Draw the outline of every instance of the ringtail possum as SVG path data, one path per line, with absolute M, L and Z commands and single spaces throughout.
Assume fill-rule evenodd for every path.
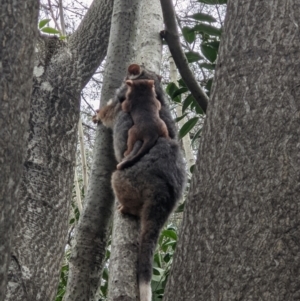
M 156 97 L 161 103 L 161 109 L 159 113 L 160 118 L 166 123 L 170 139 L 177 139 L 177 130 L 169 109 L 168 105 L 166 101 L 165 96 L 163 89 L 161 85 L 161 81 L 162 77 L 154 72 L 147 69 L 143 66 L 136 64 L 131 64 L 128 68 L 126 77 L 121 85 L 117 90 L 114 96 L 112 101 L 119 101 L 121 104 L 126 98 L 126 94 L 128 89 L 128 85 L 126 84 L 126 80 L 136 80 L 145 79 L 154 80 L 154 82 Z M 101 110 L 97 110 L 97 114 L 93 117 L 93 121 L 96 123 L 100 121 L 101 119 L 99 115 L 100 111 Z M 117 155 L 117 161 L 121 161 L 118 158 L 119 154 Z M 121 154 L 122 158 L 125 151 Z
M 155 91 L 158 99 L 161 104 L 160 117 L 165 123 L 167 127 L 170 139 L 159 137 L 155 145 L 133 165 L 125 169 L 117 170 L 113 173 L 111 181 L 114 193 L 119 203 L 118 209 L 121 213 L 134 215 L 140 218 L 140 227 L 138 276 L 140 296 L 140 301 L 151 301 L 152 297 L 151 289 L 152 267 L 153 255 L 158 238 L 161 230 L 182 194 L 185 184 L 185 167 L 182 154 L 177 140 L 175 124 L 173 120 L 169 109 L 165 100 L 163 91 L 160 85 L 160 77 L 153 72 L 134 64 L 134 67 L 129 66 L 128 71 L 130 70 L 135 72 L 134 76 L 139 75 L 134 79 L 150 79 L 154 80 Z M 127 148 L 128 132 L 133 125 L 133 121 L 129 113 L 124 112 L 121 106 L 126 97 L 127 86 L 123 83 L 113 99 L 104 107 L 99 111 L 96 118 L 100 118 L 104 125 L 113 128 L 113 132 L 114 150 L 117 161 L 121 162 L 123 155 Z M 141 148 L 142 141 L 138 140 L 134 145 L 133 152 Z M 126 80 L 130 78 L 131 74 L 127 74 Z
M 132 165 L 136 162 L 153 147 L 159 137 L 169 138 L 168 131 L 166 124 L 159 116 L 159 111 L 161 108 L 161 103 L 156 98 L 154 83 L 154 80 L 138 79 L 134 80 L 127 80 L 128 89 L 126 94 L 126 98 L 122 103 L 122 110 L 125 112 L 129 112 L 133 120 L 134 124 L 128 131 L 127 149 L 124 154 L 125 158 L 122 162 L 117 165 L 117 169 L 123 169 Z M 133 150 L 135 143 L 139 140 L 143 142 L 143 144 L 136 154 Z

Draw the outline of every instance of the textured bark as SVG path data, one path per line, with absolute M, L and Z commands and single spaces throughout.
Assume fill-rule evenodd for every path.
M 30 125 L 27 152 L 20 192 L 20 205 L 14 240 L 6 300 L 22 301 L 31 300 L 53 300 L 56 292 L 61 262 L 63 256 L 68 228 L 68 218 L 72 187 L 74 176 L 74 169 L 78 119 L 79 119 L 80 92 L 83 87 L 105 56 L 108 43 L 108 32 L 110 25 L 112 6 L 111 1 L 95 0 L 89 10 L 78 29 L 66 44 L 56 38 L 42 37 L 38 45 L 39 50 L 37 64 L 34 70 L 34 80 L 31 104 Z
M 24 155 L 26 148 L 26 132 L 28 128 L 29 111 L 32 82 L 32 77 L 34 58 L 34 45 L 37 33 L 38 0 L 34 0 L 14 2 L 5 0 L 0 0 L 0 7 L 0 115 L 0 169 L 1 173 L 0 188 L 0 301 L 4 300 L 7 282 L 7 274 L 10 258 L 13 228 L 14 229 L 16 209 L 18 205 L 18 186 L 21 178 Z
M 209 105 L 196 167 L 185 211 L 181 234 L 164 300 L 206 300 L 261 300 L 276 301 L 300 299 L 300 286 L 299 282 L 300 260 L 299 198 L 300 194 L 299 177 L 300 91 L 299 87 L 300 65 L 300 4 L 299 0 L 281 1 L 275 0 L 265 1 L 245 0 L 239 1 L 229 0 L 224 32 L 221 43 L 211 101 Z
M 113 227 L 111 253 L 109 271 L 109 291 L 108 300 L 113 301 L 134 301 L 139 300 L 139 295 L 137 279 L 137 267 L 139 247 L 138 245 L 139 233 L 139 225 L 136 218 L 125 216 L 115 211 L 113 223 Z M 162 14 L 160 4 L 158 0 L 151 1 L 151 6 L 149 1 L 143 0 L 140 4 L 140 12 L 138 20 L 138 35 L 136 43 L 136 53 L 134 62 L 141 64 L 153 71 L 159 74 L 162 48 L 161 40 L 159 34 L 162 27 Z
M 84 208 L 80 217 L 71 254 L 69 276 L 67 288 L 64 300 L 76 301 L 87 300 L 97 300 L 97 293 L 100 283 L 108 235 L 107 236 L 108 225 L 112 215 L 114 202 L 114 198 L 111 187 L 111 173 L 116 168 L 116 163 L 112 146 L 112 134 L 110 130 L 106 129 L 103 125 L 99 124 L 97 128 L 91 173 Z M 140 1 L 119 0 L 115 0 L 113 12 L 112 23 L 101 97 L 101 105 L 105 104 L 114 95 L 115 91 L 120 85 L 126 73 L 126 69 L 128 65 L 132 60 L 137 28 L 137 17 L 139 10 Z

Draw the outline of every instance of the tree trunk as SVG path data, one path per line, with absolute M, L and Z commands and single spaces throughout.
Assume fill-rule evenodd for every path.
M 22 173 L 22 165 L 24 161 L 24 156 L 26 148 L 26 134 L 28 127 L 29 112 L 34 58 L 34 48 L 37 31 L 38 1 L 34 0 L 14 2 L 5 0 L 0 0 L 0 13 L 1 17 L 0 26 L 0 127 L 0 169 L 1 173 L 0 190 L 0 291 L 0 301 L 4 300 L 7 282 L 7 273 L 10 260 L 13 228 L 14 228 L 16 211 L 18 204 L 18 188 Z
M 197 300 L 263 300 L 276 301 L 300 299 L 300 287 L 299 282 L 300 262 L 299 199 L 300 195 L 299 176 L 300 162 L 299 158 L 300 108 L 299 68 L 300 64 L 300 4 L 299 0 L 281 1 L 229 0 L 227 13 L 219 55 L 212 95 L 204 128 L 198 158 L 184 215 L 182 229 L 166 291 L 164 301 Z
M 91 173 L 84 208 L 79 220 L 76 232 L 70 260 L 68 283 L 64 300 L 68 301 L 85 300 L 97 300 L 97 293 L 100 283 L 108 236 L 108 226 L 113 212 L 114 198 L 111 186 L 111 174 L 116 166 L 112 144 L 112 132 L 99 123 L 96 134 Z M 133 1 L 115 0 L 113 14 L 108 51 L 101 95 L 101 105 L 105 105 L 108 100 L 114 96 L 116 89 L 120 86 L 125 75 L 127 66 L 132 61 L 137 29 L 137 15 L 139 11 L 140 0 Z
M 26 160 L 24 166 L 24 174 L 22 179 L 20 196 L 20 205 L 15 233 L 7 294 L 5 299 L 16 301 L 53 300 L 56 292 L 61 262 L 63 256 L 68 228 L 68 217 L 74 173 L 75 154 L 81 90 L 104 58 L 107 49 L 112 7 L 112 1 L 106 0 L 95 0 L 86 15 L 76 32 L 65 43 L 54 37 L 42 36 L 38 44 L 39 54 L 34 72 L 34 80 L 31 107 L 29 136 Z
M 136 218 L 122 215 L 116 210 L 114 215 L 110 262 L 109 269 L 109 291 L 108 300 L 113 301 L 134 301 L 139 300 L 139 293 L 137 279 L 137 272 L 139 247 L 138 242 L 140 230 L 139 224 Z M 159 0 L 152 1 L 150 6 L 148 0 L 142 0 L 138 22 L 139 33 L 135 49 L 137 49 L 134 62 L 141 64 L 153 71 L 159 74 L 160 66 L 162 45 L 159 33 L 162 27 L 162 14 Z

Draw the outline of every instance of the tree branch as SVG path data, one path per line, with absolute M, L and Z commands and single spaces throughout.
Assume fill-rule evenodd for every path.
M 79 84 L 80 90 L 84 87 L 96 70 L 106 55 L 108 46 L 109 34 L 106 33 L 110 31 L 113 3 L 115 1 L 98 0 L 94 0 L 78 28 L 70 38 L 69 37 L 70 52 L 75 55 L 78 73 Z
M 179 33 L 177 29 L 176 18 L 174 7 L 171 0 L 160 0 L 161 5 L 163 13 L 164 20 L 165 26 L 165 30 L 161 32 L 161 37 L 165 39 L 168 45 L 173 58 L 180 74 L 183 80 L 193 96 L 204 112 L 206 112 L 207 106 L 209 99 L 205 92 L 201 88 L 198 84 L 193 74 L 188 65 L 186 57 L 180 45 Z

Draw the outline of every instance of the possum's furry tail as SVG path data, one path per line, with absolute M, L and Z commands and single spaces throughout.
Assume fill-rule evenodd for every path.
M 142 158 L 145 154 L 149 152 L 149 151 L 155 144 L 158 138 L 158 136 L 155 136 L 148 139 L 149 140 L 144 140 L 144 142 L 139 150 L 138 150 L 135 155 L 134 151 L 131 152 L 128 157 L 127 157 L 117 165 L 117 169 L 120 170 L 126 168 L 127 168 L 133 165 Z
M 176 202 L 170 193 L 168 188 L 166 187 L 166 191 L 159 189 L 160 194 L 152 197 L 151 200 L 145 202 L 146 206 L 142 209 L 141 220 L 141 227 L 140 246 L 139 257 L 138 274 L 140 297 L 140 301 L 151 301 L 152 299 L 151 287 L 152 269 L 153 255 L 160 232 L 163 226 L 173 209 Z

